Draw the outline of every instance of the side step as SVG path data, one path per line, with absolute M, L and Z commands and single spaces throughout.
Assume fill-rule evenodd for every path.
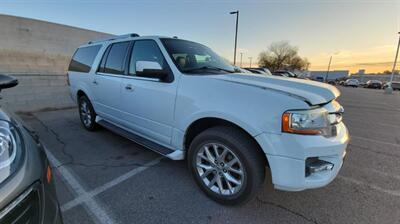
M 167 155 L 174 153 L 175 151 L 168 148 L 157 143 L 151 141 L 140 136 L 127 131 L 111 123 L 106 121 L 103 118 L 96 123 L 110 130 L 111 131 L 116 133 L 147 148 L 160 154 L 169 157 L 171 157 Z

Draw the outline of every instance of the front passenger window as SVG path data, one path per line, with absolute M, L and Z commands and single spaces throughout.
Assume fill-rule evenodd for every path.
M 150 61 L 159 63 L 163 69 L 166 69 L 166 62 L 156 42 L 152 40 L 137 40 L 139 41 L 135 41 L 131 57 L 129 69 L 129 74 L 132 75 L 136 75 L 136 62 L 139 61 Z

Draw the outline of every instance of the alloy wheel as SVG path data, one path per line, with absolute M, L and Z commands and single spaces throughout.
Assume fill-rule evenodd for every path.
M 86 127 L 90 127 L 92 121 L 91 118 L 91 110 L 89 105 L 86 101 L 82 101 L 80 107 L 80 114 L 83 122 Z
M 216 143 L 209 143 L 202 146 L 199 150 L 196 156 L 196 169 L 198 174 L 200 178 L 203 182 L 209 189 L 215 193 L 225 196 L 229 196 L 239 192 L 242 187 L 245 180 L 245 173 L 242 164 L 239 159 L 237 155 L 230 149 L 222 144 Z

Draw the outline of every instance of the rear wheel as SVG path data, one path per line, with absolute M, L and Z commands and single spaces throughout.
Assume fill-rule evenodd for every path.
M 265 155 L 261 153 L 258 147 L 252 139 L 244 133 L 236 128 L 220 126 L 208 129 L 203 132 L 196 137 L 191 144 L 188 154 L 188 164 L 194 178 L 197 183 L 206 195 L 212 199 L 222 204 L 234 205 L 243 203 L 253 198 L 264 181 L 265 173 Z
M 86 96 L 83 96 L 79 97 L 79 113 L 81 122 L 85 129 L 89 130 L 90 131 L 94 131 L 98 128 L 98 124 L 95 122 L 96 114 L 90 101 Z

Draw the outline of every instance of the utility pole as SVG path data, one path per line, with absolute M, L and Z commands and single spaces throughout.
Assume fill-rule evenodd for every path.
M 239 13 L 238 9 L 237 11 L 230 12 L 230 14 L 236 14 L 236 25 L 235 38 L 234 53 L 234 65 L 236 65 L 236 57 L 237 43 L 238 27 Z
M 332 60 L 332 56 L 331 56 L 329 61 L 328 68 L 326 73 L 325 82 L 328 82 L 328 77 L 329 73 Z
M 252 61 L 252 57 L 248 57 L 248 58 L 250 61 L 249 69 L 250 67 L 251 69 Z
M 390 79 L 389 85 L 385 90 L 386 93 L 391 94 L 393 90 L 392 85 L 393 80 L 395 71 L 396 71 L 396 67 L 397 61 L 398 56 L 400 47 L 400 32 L 398 32 L 399 36 L 399 40 L 398 42 L 397 49 L 394 62 L 392 70 L 392 73 Z
M 241 54 L 240 61 L 240 67 L 242 67 L 242 61 L 243 53 L 241 51 L 240 56 Z

